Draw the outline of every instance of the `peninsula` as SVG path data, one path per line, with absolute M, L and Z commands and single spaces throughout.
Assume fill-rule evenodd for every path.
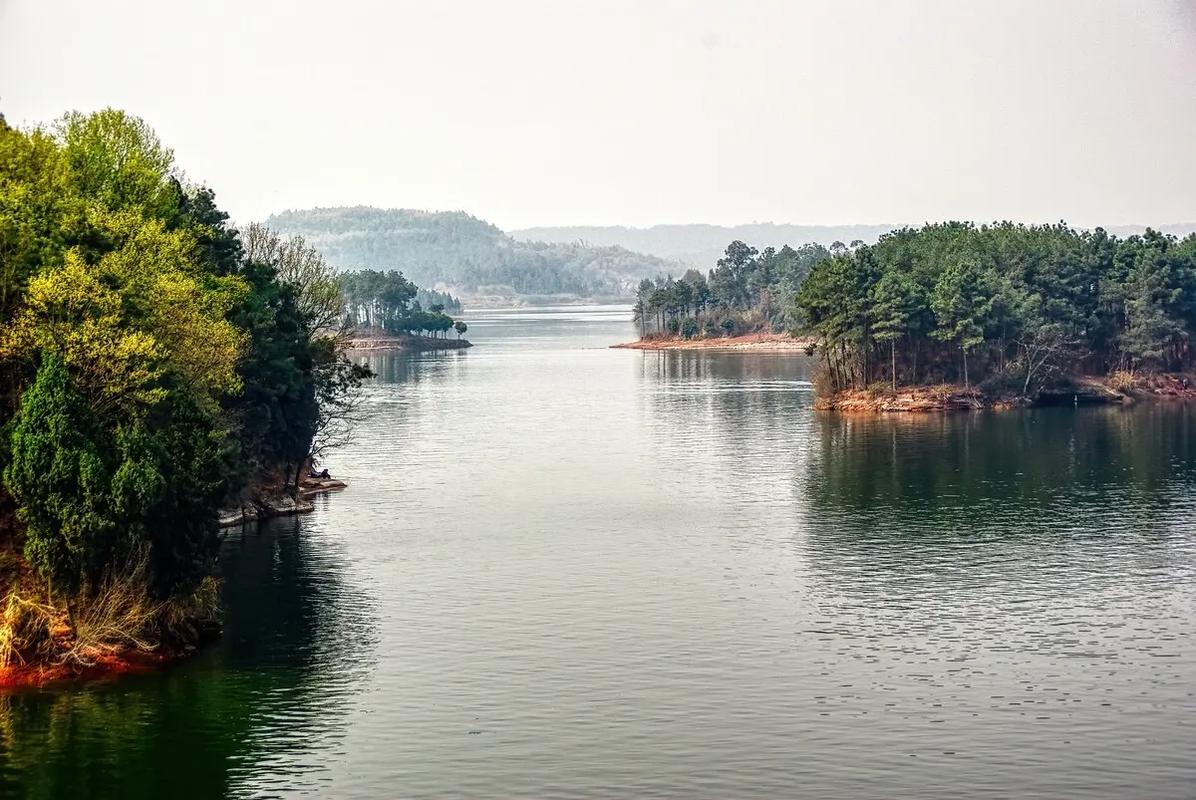
M 796 350 L 815 356 L 818 407 L 830 410 L 914 411 L 1024 406 L 1038 404 L 1127 402 L 1137 398 L 1194 397 L 1192 337 L 1196 329 L 1196 234 L 1181 238 L 1151 230 L 1121 239 L 1100 228 L 1082 231 L 1065 225 L 952 222 L 893 231 L 871 246 L 860 241 L 759 250 L 735 241 L 707 274 L 691 269 L 681 277 L 642 281 L 633 311 L 642 339 L 619 347 L 646 349 Z

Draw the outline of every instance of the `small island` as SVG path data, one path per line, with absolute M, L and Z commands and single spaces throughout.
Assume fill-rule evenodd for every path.
M 1121 403 L 1143 398 L 1196 398 L 1192 340 L 1196 325 L 1196 235 L 1182 239 L 1150 230 L 1121 239 L 1101 229 L 1077 230 L 1064 224 L 1031 226 L 1006 222 L 983 225 L 953 222 L 896 230 L 872 245 L 859 242 L 759 250 L 735 241 L 707 275 L 691 269 L 682 277 L 642 281 L 633 311 L 642 339 L 619 347 L 643 349 L 799 350 L 816 358 L 817 408 L 844 411 L 918 411 Z
M 465 349 L 473 345 L 462 337 L 469 328 L 465 322 L 449 315 L 462 312 L 461 302 L 450 294 L 416 287 L 401 271 L 364 269 L 340 274 L 340 286 L 344 298 L 345 346 L 350 353 Z

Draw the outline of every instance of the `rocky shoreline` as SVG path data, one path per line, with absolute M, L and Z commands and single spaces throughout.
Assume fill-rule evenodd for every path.
M 456 339 L 415 336 L 370 336 L 349 339 L 345 350 L 350 354 L 376 352 L 457 350 L 472 347 L 472 343 L 465 339 Z
M 257 492 L 239 508 L 220 510 L 219 523 L 221 528 L 233 527 L 264 519 L 308 513 L 314 511 L 314 505 L 309 498 L 319 495 L 347 488 L 348 484 L 340 480 L 307 478 L 303 480 L 297 498 L 281 491 Z
M 1072 383 L 1042 390 L 1033 396 L 1011 394 L 989 395 L 977 388 L 954 384 L 887 389 L 848 390 L 815 398 L 815 409 L 845 413 L 926 413 L 977 410 L 1002 410 L 1016 408 L 1051 406 L 1129 405 L 1140 400 L 1196 400 L 1196 382 L 1188 376 L 1165 374 L 1131 377 L 1120 375 L 1102 379 L 1077 379 Z

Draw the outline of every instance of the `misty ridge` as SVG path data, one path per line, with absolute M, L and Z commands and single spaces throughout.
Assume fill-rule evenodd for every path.
M 445 212 L 364 207 L 344 207 L 286 211 L 269 217 L 264 224 L 285 235 L 300 235 L 338 269 L 398 270 L 419 286 L 450 291 L 474 304 L 545 300 L 618 299 L 632 296 L 639 281 L 646 275 L 683 271 L 681 264 L 652 255 L 630 251 L 618 245 L 597 246 L 573 242 L 528 242 L 514 239 L 495 226 L 461 211 Z

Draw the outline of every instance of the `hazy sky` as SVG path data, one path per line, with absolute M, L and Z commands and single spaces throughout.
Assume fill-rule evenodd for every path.
M 123 108 L 144 117 L 172 148 L 189 177 L 212 185 L 221 204 L 243 221 L 285 208 L 349 204 L 466 210 L 507 228 L 554 224 L 919 222 L 944 218 L 1066 220 L 1079 225 L 1196 220 L 1196 5 L 1192 2 L 810 2 L 426 0 L 419 2 L 336 2 L 0 0 L 0 108 L 12 124 L 47 122 L 67 109 Z

